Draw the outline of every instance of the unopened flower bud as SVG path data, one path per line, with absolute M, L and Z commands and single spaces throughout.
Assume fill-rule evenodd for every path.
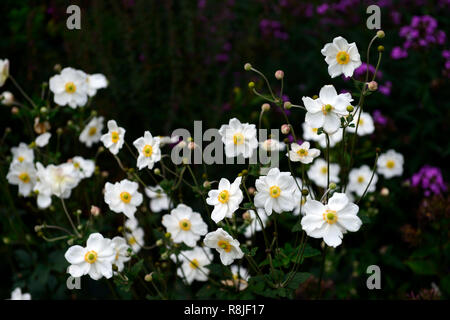
M 248 190 L 248 191 L 250 195 L 254 195 L 256 191 L 257 190 L 253 187 L 249 187 Z
M 281 70 L 277 70 L 275 73 L 275 78 L 278 80 L 280 80 L 284 78 L 284 72 Z
M 162 239 L 158 239 L 156 242 L 157 247 L 158 246 L 162 246 L 164 243 Z
M 244 70 L 246 71 L 250 71 L 252 67 L 253 66 L 249 63 L 246 63 L 244 66 Z
M 116 272 L 118 271 L 118 269 L 117 265 L 113 264 L 112 265 L 112 270 Z
M 91 116 L 95 117 L 96 115 L 97 117 L 97 111 L 96 110 L 92 110 L 91 112 Z
M 11 113 L 14 114 L 18 114 L 19 112 L 19 108 L 14 106 L 14 107 L 11 108 Z
M 378 89 L 378 85 L 376 81 L 372 81 L 368 83 L 368 89 L 371 91 L 376 91 Z
M 378 46 L 377 50 L 378 48 L 378 52 L 384 52 L 384 46 L 380 45 L 381 46 Z
M 385 32 L 383 30 L 379 30 L 379 32 L 378 30 L 376 34 L 377 36 L 377 37 L 381 39 L 385 37 Z
M 167 252 L 163 252 L 161 255 L 161 259 L 164 260 L 168 259 L 168 253 Z
M 305 188 L 306 189 L 302 189 L 301 192 L 303 196 L 307 196 L 309 194 L 309 190 Z
M 41 231 L 43 227 L 42 225 L 37 225 L 34 227 L 34 231 L 37 232 Z
M 384 196 L 388 196 L 389 194 L 389 189 L 385 187 L 383 187 L 380 192 L 381 195 Z
M 255 83 L 252 81 L 253 82 L 249 82 L 248 85 L 249 88 L 252 89 L 255 87 Z
M 203 186 L 205 188 L 210 188 L 211 184 L 212 183 L 208 181 L 204 181 Z
M 335 183 L 330 183 L 329 188 L 331 190 L 337 189 L 335 188 L 337 187 Z
M 248 221 L 249 220 L 251 219 L 251 216 L 249 212 L 247 211 L 243 213 L 242 217 L 243 219 Z
M 269 111 L 270 109 L 270 105 L 267 103 L 265 103 L 261 106 L 261 110 L 264 112 Z
M 11 92 L 7 91 L 5 91 L 0 95 L 0 99 L 1 103 L 8 106 L 13 104 L 14 102 L 14 96 Z
M 92 205 L 90 211 L 91 214 L 96 217 L 97 216 L 100 214 L 100 208 L 96 206 Z
M 44 107 L 44 106 L 40 108 L 40 113 L 43 114 L 47 113 L 47 111 L 48 111 L 46 107 Z
M 286 109 L 290 109 L 292 107 L 292 103 L 288 101 L 287 100 L 284 104 L 284 108 Z
M 146 274 L 144 278 L 145 281 L 147 282 L 151 282 L 153 280 L 152 273 L 148 274 Z
M 55 72 L 61 72 L 62 66 L 59 64 L 55 64 L 53 68 Z
M 160 175 L 161 173 L 160 169 L 159 168 L 155 168 L 153 172 L 154 172 L 155 175 Z
M 3 237 L 3 239 L 2 239 L 4 244 L 9 244 L 10 243 L 10 239 L 7 237 Z
M 170 232 L 166 232 L 164 236 L 167 238 L 171 238 L 171 233 Z
M 353 112 L 354 111 L 354 107 L 352 105 L 348 105 L 350 106 L 347 106 L 346 110 L 349 112 Z
M 281 132 L 286 135 L 287 134 L 289 134 L 290 130 L 290 126 L 287 124 L 283 124 L 281 127 Z

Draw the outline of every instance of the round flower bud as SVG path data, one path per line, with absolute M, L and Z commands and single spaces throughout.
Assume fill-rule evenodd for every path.
M 124 227 L 123 226 L 119 226 L 117 229 L 118 232 L 121 233 L 124 231 Z
M 118 269 L 117 265 L 113 264 L 112 265 L 112 270 L 116 272 L 118 271 Z
M 284 78 L 284 72 L 281 70 L 277 70 L 275 73 L 275 78 L 278 80 L 280 80 Z
M 346 110 L 349 112 L 353 112 L 354 111 L 354 107 L 352 105 L 348 105 L 350 106 L 347 106 Z
M 379 153 L 377 154 L 381 153 L 381 148 L 377 147 L 376 149 L 376 153 Z
M 248 191 L 250 195 L 254 195 L 256 191 L 257 190 L 253 187 L 249 187 L 248 190 Z
M 5 129 L 5 133 L 9 133 L 13 130 L 9 127 L 6 127 Z
M 164 243 L 162 239 L 158 239 L 156 242 L 157 247 L 158 246 L 162 246 Z
M 153 280 L 152 273 L 145 275 L 144 280 L 147 282 L 151 282 Z
M 335 183 L 330 183 L 329 188 L 329 189 L 333 190 L 337 188 L 335 187 L 337 187 Z
M 47 111 L 48 111 L 46 107 L 44 107 L 44 106 L 40 108 L 40 113 L 43 114 L 47 113 Z
M 379 32 L 378 30 L 376 34 L 377 36 L 377 37 L 381 39 L 385 37 L 385 32 L 383 30 L 379 30 Z
M 389 189 L 385 187 L 383 187 L 380 192 L 381 195 L 384 196 L 388 196 L 389 194 Z
M 292 107 L 292 103 L 288 101 L 287 100 L 284 104 L 284 108 L 286 109 L 290 109 Z
M 3 237 L 3 239 L 2 239 L 4 244 L 9 244 L 10 243 L 10 239 L 7 237 Z
M 281 132 L 286 135 L 287 134 L 289 134 L 290 130 L 290 126 L 287 124 L 283 124 L 281 127 Z
M 211 184 L 212 183 L 208 181 L 204 181 L 203 186 L 205 188 L 210 188 Z
M 19 108 L 14 106 L 14 107 L 11 108 L 11 113 L 14 114 L 18 114 L 19 112 Z
M 244 176 L 248 174 L 248 170 L 245 169 L 241 171 L 241 174 Z
M 261 110 L 264 112 L 268 111 L 269 109 L 270 111 L 270 105 L 268 103 L 264 103 L 261 107 Z
M 96 206 L 92 205 L 90 211 L 91 214 L 96 217 L 97 216 L 100 214 L 100 208 Z
M 255 83 L 253 82 L 249 82 L 248 85 L 249 88 L 252 89 L 255 87 Z
M 384 46 L 380 45 L 381 46 L 378 46 L 377 50 L 378 48 L 378 52 L 383 52 L 384 50 Z
M 37 225 L 34 227 L 34 231 L 37 232 L 42 231 L 40 230 L 44 227 L 41 225 Z
M 248 221 L 249 220 L 251 219 L 251 216 L 249 212 L 247 210 L 245 213 L 244 211 L 242 218 L 243 216 L 243 219 Z
M 302 189 L 301 192 L 303 196 L 307 196 L 309 193 L 308 189 L 304 188 L 306 189 Z
M 171 233 L 170 232 L 166 232 L 164 236 L 167 238 L 171 238 Z
M 0 96 L 1 103 L 8 106 L 13 104 L 14 102 L 14 97 L 12 93 L 8 91 L 4 91 Z
M 164 260 L 168 259 L 168 253 L 167 252 L 163 252 L 161 255 L 161 259 Z
M 371 91 L 376 91 L 378 89 L 378 85 L 376 81 L 372 81 L 368 83 L 368 89 Z
M 53 68 L 55 72 L 61 72 L 62 68 L 61 64 L 55 64 Z
M 246 63 L 244 66 L 244 70 L 246 71 L 250 71 L 252 67 L 253 66 L 249 63 Z
M 96 110 L 92 110 L 91 112 L 91 116 L 95 117 L 96 115 L 97 117 L 97 111 Z
M 154 172 L 155 175 L 160 175 L 161 173 L 159 168 L 155 168 L 153 172 Z

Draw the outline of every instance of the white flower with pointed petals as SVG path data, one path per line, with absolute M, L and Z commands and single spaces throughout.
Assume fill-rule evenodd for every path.
M 370 134 L 372 134 L 375 130 L 374 123 L 372 118 L 370 114 L 368 113 L 362 112 L 360 116 L 357 135 L 362 136 Z M 356 123 L 358 116 L 357 114 L 354 115 L 354 119 L 351 123 L 355 125 L 355 127 L 349 127 L 347 128 L 349 132 L 354 133 L 356 130 Z
M 125 228 L 128 229 L 127 232 L 132 232 L 132 231 L 137 229 L 139 226 L 138 220 L 133 216 L 133 217 L 126 219 L 125 223 L 124 224 Z
M 13 162 L 27 162 L 32 163 L 34 160 L 34 154 L 33 149 L 29 148 L 28 145 L 22 142 L 16 147 L 12 147 L 11 150 L 13 157 L 12 163 Z
M 113 248 L 114 252 L 114 259 L 113 264 L 117 266 L 118 270 L 118 272 L 121 272 L 124 268 L 124 263 L 129 261 L 131 258 L 129 252 L 128 254 L 128 250 L 130 247 L 127 243 L 127 242 L 123 237 L 117 236 L 111 240 L 111 244 Z
M 56 75 L 50 78 L 49 82 L 49 86 L 50 90 L 54 93 L 54 102 L 61 106 L 69 105 L 70 107 L 74 109 L 80 106 L 84 106 L 87 102 L 88 99 L 87 94 L 88 85 L 87 87 L 86 75 L 83 71 L 77 70 L 69 67 L 63 69 L 59 75 Z
M 165 214 L 162 218 L 162 224 L 171 235 L 172 238 L 175 243 L 180 243 L 184 242 L 187 246 L 195 247 L 198 240 L 207 233 L 207 225 L 202 219 L 200 214 L 194 211 L 189 207 L 183 204 L 179 204 L 177 207 L 171 210 L 170 214 Z
M 0 87 L 2 87 L 9 76 L 9 60 L 7 59 L 3 59 L 5 60 L 0 59 Z
M 387 152 L 380 155 L 377 162 L 377 172 L 382 175 L 386 178 L 391 178 L 396 176 L 400 176 L 403 174 L 403 170 L 404 158 L 402 154 L 398 153 L 393 150 L 388 150 Z
M 80 156 L 77 156 L 72 159 L 71 163 L 72 163 L 80 179 L 88 178 L 91 177 L 94 172 L 95 168 L 95 163 L 94 161 L 89 159 L 85 159 Z
M 132 143 L 137 149 L 139 155 L 137 161 L 137 166 L 140 170 L 147 167 L 151 170 L 156 162 L 160 161 L 161 157 L 160 142 L 160 137 L 153 137 L 149 131 L 145 131 L 144 136 L 137 139 Z
M 312 164 L 307 173 L 309 179 L 313 181 L 316 185 L 323 188 L 327 188 L 327 170 L 328 172 L 327 162 L 323 159 L 316 159 L 316 161 Z M 334 163 L 330 163 L 330 176 L 329 174 L 330 183 L 338 183 L 340 180 L 338 176 L 340 169 L 339 165 Z
M 208 197 L 206 200 L 207 204 L 214 206 L 213 212 L 211 213 L 211 217 L 213 221 L 217 223 L 221 221 L 225 218 L 231 218 L 233 214 L 238 208 L 243 199 L 243 194 L 240 188 L 242 177 L 238 177 L 231 185 L 227 178 L 222 178 L 219 183 L 218 189 L 210 190 L 208 193 Z
M 310 149 L 310 143 L 306 141 L 299 145 L 296 143 L 292 143 L 291 145 L 291 149 L 288 154 L 286 154 L 290 159 L 291 161 L 296 162 L 300 161 L 301 162 L 305 164 L 307 164 L 311 163 L 314 159 L 320 155 L 320 150 L 313 148 Z
M 47 145 L 50 139 L 51 135 L 51 133 L 47 132 L 38 136 L 35 140 L 36 145 L 40 147 L 43 147 Z
M 257 232 L 262 231 L 262 227 L 260 222 L 256 215 L 255 211 L 253 210 L 248 210 L 247 212 L 249 213 L 250 217 L 250 223 L 245 230 L 244 235 L 246 238 L 250 238 Z M 269 219 L 264 209 L 262 208 L 258 208 L 257 211 L 260 218 L 264 227 L 265 227 L 267 220 Z
M 180 277 L 185 278 L 188 284 L 191 284 L 194 280 L 203 282 L 208 280 L 208 275 L 210 271 L 206 266 L 210 264 L 213 258 L 213 255 L 210 248 L 202 248 L 198 246 L 191 250 L 182 251 L 178 258 L 182 261 L 182 265 L 177 270 L 177 275 Z
M 372 176 L 372 170 L 366 165 L 364 165 L 358 169 L 352 169 L 349 174 L 349 179 L 348 190 L 354 192 L 361 197 L 367 187 Z M 376 189 L 376 184 L 378 180 L 377 174 L 374 174 L 373 178 L 370 185 L 367 190 L 367 192 L 374 192 Z
M 303 130 L 303 139 L 305 140 L 318 142 L 321 148 L 326 148 L 327 146 L 326 136 L 323 132 L 321 135 L 317 134 L 318 130 L 318 128 L 314 128 L 309 125 L 309 124 L 305 122 L 302 124 Z M 335 146 L 336 144 L 342 140 L 343 133 L 343 129 L 339 128 L 335 133 L 331 134 L 329 134 L 329 140 L 330 148 Z
M 155 186 L 157 187 L 149 187 L 145 189 L 145 192 L 147 196 L 151 199 L 150 202 L 150 207 L 151 211 L 156 213 L 160 212 L 164 210 L 168 210 L 169 208 L 170 203 L 170 199 L 160 186 Z
M 256 135 L 257 133 L 256 128 L 254 124 L 245 123 L 241 123 L 236 117 L 230 120 L 228 125 L 222 125 L 220 129 L 219 128 L 219 133 L 225 146 L 225 153 L 227 157 L 231 158 L 242 154 L 244 158 L 250 158 L 255 150 L 258 146 L 258 143 Z
M 295 198 L 292 196 L 296 187 L 294 179 L 290 172 L 280 172 L 278 168 L 273 168 L 268 172 L 267 176 L 261 176 L 256 180 L 255 184 L 257 191 L 254 200 L 256 208 L 264 208 L 267 215 L 271 215 L 273 211 L 280 213 L 293 210 L 295 205 Z
M 102 131 L 104 126 L 103 121 L 104 123 L 104 118 L 100 116 L 101 117 L 96 117 L 92 118 L 88 124 L 85 127 L 81 133 L 79 137 L 80 142 L 84 143 L 87 147 L 93 146 L 91 145 L 100 141 L 102 135 Z
M 77 245 L 70 247 L 65 254 L 65 258 L 71 265 L 69 266 L 68 273 L 73 277 L 77 278 L 87 274 L 94 280 L 98 280 L 104 277 L 108 279 L 112 277 L 113 274 L 112 265 L 115 259 L 115 252 L 110 239 L 105 238 L 99 233 L 94 233 L 89 236 L 85 247 Z
M 240 249 L 240 245 L 239 241 L 235 239 L 220 227 L 216 231 L 208 233 L 204 239 L 204 244 L 208 247 L 215 249 L 219 252 L 221 261 L 225 265 L 230 265 L 236 259 L 241 259 L 244 255 L 243 251 Z
M 12 291 L 10 300 L 31 300 L 31 296 L 30 293 L 22 293 L 21 288 L 16 288 L 16 289 Z
M 328 204 L 324 205 L 320 202 L 315 200 L 308 200 L 305 205 L 306 214 L 301 221 L 302 228 L 306 232 L 308 236 L 315 238 L 323 238 L 324 241 L 328 246 L 335 247 L 339 246 L 342 242 L 343 234 L 348 231 L 355 232 L 359 230 L 362 224 L 362 222 L 357 215 L 359 208 L 356 204 L 350 202 L 344 193 L 334 193 L 332 197 L 329 199 Z
M 354 42 L 349 44 L 343 37 L 339 36 L 339 37 L 334 38 L 332 43 L 326 44 L 320 52 L 325 56 L 325 60 L 328 65 L 328 71 L 329 75 L 333 78 L 343 74 L 347 77 L 352 77 L 354 70 L 358 68 L 361 64 L 360 54 L 359 53 L 356 45 Z
M 347 107 L 353 100 L 350 93 L 337 94 L 336 90 L 333 85 L 324 85 L 319 92 L 319 96 L 316 100 L 309 97 L 303 97 L 302 99 L 307 111 L 305 118 L 305 121 L 313 128 L 318 128 L 323 127 L 323 130 L 329 134 L 333 134 L 340 128 L 341 122 L 340 118 L 348 113 L 346 109 Z
M 37 173 L 34 164 L 29 162 L 12 162 L 9 168 L 9 171 L 6 177 L 9 183 L 13 185 L 17 185 L 19 189 L 19 194 L 25 197 L 29 195 L 33 189 L 35 185 L 37 178 Z
M 123 128 L 118 126 L 115 120 L 109 120 L 107 124 L 107 126 L 109 131 L 101 136 L 101 140 L 106 148 L 108 148 L 111 153 L 115 155 L 118 153 L 118 152 L 122 147 L 124 143 L 124 137 L 126 130 Z
M 91 97 L 95 96 L 95 93 L 96 95 L 98 89 L 106 88 L 108 86 L 108 82 L 106 78 L 103 74 L 97 73 L 99 74 L 86 75 L 86 80 L 88 88 L 87 89 L 87 94 Z
M 37 173 L 37 181 L 33 189 L 33 191 L 37 192 L 37 204 L 40 209 L 44 209 L 50 206 L 51 202 L 52 191 L 51 184 L 49 177 L 48 170 L 39 162 L 36 163 Z
M 143 198 L 142 194 L 138 190 L 138 183 L 125 179 L 121 181 L 114 184 L 107 182 L 105 185 L 105 192 L 104 197 L 105 201 L 109 206 L 111 210 L 117 213 L 123 213 L 129 218 L 133 218 L 138 206 L 142 204 Z

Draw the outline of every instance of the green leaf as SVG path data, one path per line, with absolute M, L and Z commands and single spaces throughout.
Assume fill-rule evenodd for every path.
M 287 287 L 294 290 L 298 288 L 300 284 L 306 281 L 311 275 L 311 273 L 305 272 L 299 272 L 295 274 L 295 275 L 292 279 L 288 284 Z M 289 273 L 286 277 L 285 281 L 286 280 L 291 273 Z
M 431 261 L 427 260 L 415 260 L 410 261 L 406 261 L 405 264 L 409 266 L 414 273 L 422 275 L 434 275 L 437 273 L 437 269 L 435 264 Z

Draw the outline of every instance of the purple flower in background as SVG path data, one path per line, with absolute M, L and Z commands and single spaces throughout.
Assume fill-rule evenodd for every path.
M 325 3 L 320 5 L 319 5 L 316 10 L 318 14 L 320 14 L 321 15 L 326 13 L 329 8 L 329 5 Z
M 384 115 L 382 115 L 381 111 L 377 109 L 376 111 L 375 109 L 372 115 L 373 117 L 373 121 L 377 124 L 382 125 L 380 126 L 385 126 L 387 124 L 388 120 Z
M 447 191 L 447 186 L 443 179 L 441 169 L 437 167 L 433 167 L 428 165 L 425 165 L 416 173 L 411 177 L 411 185 L 414 187 L 421 187 L 424 191 L 425 196 L 429 196 L 431 193 L 436 194 L 440 194 L 443 192 Z
M 392 82 L 390 81 L 386 81 L 386 82 L 378 87 L 379 92 L 380 92 L 384 95 L 388 96 L 390 95 L 392 86 Z
M 404 49 L 400 47 L 396 46 L 398 47 L 394 47 L 391 52 L 391 58 L 396 60 L 399 59 L 406 58 L 408 56 L 408 52 Z
M 262 19 L 260 22 L 260 30 L 263 36 L 266 37 L 272 37 L 283 40 L 287 40 L 289 37 L 287 33 L 283 31 L 283 30 L 282 26 L 280 22 L 275 20 Z

